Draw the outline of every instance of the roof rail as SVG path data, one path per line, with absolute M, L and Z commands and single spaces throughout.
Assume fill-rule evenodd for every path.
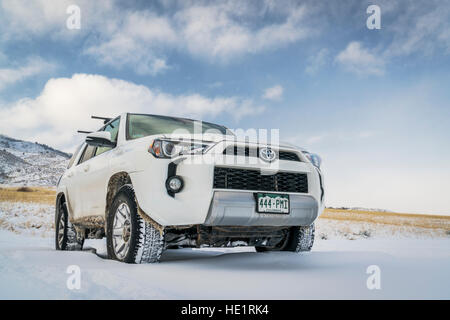
M 93 132 L 91 131 L 87 131 L 79 130 L 76 132 L 83 134 L 89 134 Z
M 93 119 L 103 120 L 104 121 L 104 125 L 105 124 L 112 120 L 112 118 L 104 117 L 95 116 L 91 116 L 92 120 Z

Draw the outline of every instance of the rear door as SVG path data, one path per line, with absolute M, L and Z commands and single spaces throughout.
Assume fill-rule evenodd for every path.
M 77 167 L 76 169 L 77 162 L 83 151 L 86 144 L 81 144 L 76 150 L 70 160 L 67 169 L 61 179 L 60 184 L 65 188 L 66 194 L 66 202 L 68 206 L 68 210 L 71 218 L 73 218 L 74 213 L 74 209 L 78 204 L 76 200 L 76 183 L 73 181 L 76 179 L 76 175 Z
M 95 155 L 96 147 L 89 146 L 85 144 L 83 149 L 82 154 L 76 166 L 73 168 L 74 172 L 71 183 L 71 186 L 69 190 L 69 198 L 72 198 L 71 206 L 75 220 L 87 215 L 85 209 L 86 204 L 85 191 L 86 180 L 89 178 L 88 173 L 89 165 L 87 165 L 90 159 Z

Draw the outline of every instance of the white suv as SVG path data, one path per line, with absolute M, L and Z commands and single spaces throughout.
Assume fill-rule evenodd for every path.
M 105 124 L 99 131 L 88 134 L 85 142 L 74 154 L 66 171 L 58 183 L 55 222 L 57 250 L 72 250 L 81 249 L 85 238 L 107 238 L 108 258 L 130 263 L 158 262 L 164 249 L 185 247 L 221 247 L 254 246 L 258 252 L 271 251 L 310 251 L 314 240 L 314 222 L 324 209 L 324 190 L 319 157 L 289 145 L 271 145 L 237 140 L 236 136 L 225 127 L 219 125 L 187 119 L 153 115 L 125 113 L 114 119 L 106 119 Z

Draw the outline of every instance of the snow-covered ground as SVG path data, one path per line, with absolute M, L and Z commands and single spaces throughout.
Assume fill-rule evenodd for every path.
M 128 265 L 105 259 L 105 240 L 87 240 L 83 252 L 62 252 L 54 250 L 53 226 L 54 220 L 54 206 L 48 204 L 9 202 L 0 202 L 0 299 L 24 298 L 53 299 L 215 299 L 299 299 L 320 298 L 355 299 L 425 298 L 450 299 L 450 235 L 445 224 L 441 230 L 363 222 L 327 219 L 319 219 L 316 224 L 316 242 L 311 253 L 297 254 L 280 252 L 256 253 L 253 248 L 219 249 L 191 249 L 169 250 L 163 256 L 161 263 L 150 265 Z M 81 290 L 69 290 L 66 283 L 70 275 L 65 272 L 70 265 L 79 266 L 81 273 Z M 368 290 L 366 283 L 368 277 L 367 268 L 373 264 L 380 268 L 381 290 Z
M 16 202 L 0 202 L 0 229 L 11 231 L 18 234 L 34 235 L 44 237 L 52 237 L 54 234 L 54 219 L 55 209 L 54 205 L 36 203 Z
M 318 240 L 312 252 L 303 254 L 277 252 L 257 254 L 252 248 L 226 249 L 188 249 L 170 250 L 165 253 L 161 263 L 146 265 L 129 265 L 104 259 L 105 251 L 103 240 L 89 240 L 83 252 L 58 252 L 53 249 L 53 239 L 20 235 L 4 230 L 0 232 L 0 299 L 22 298 L 27 299 L 123 299 L 309 299 L 313 298 L 360 299 L 450 299 L 450 240 L 407 240 L 403 239 L 379 240 Z M 369 276 L 366 271 L 370 265 L 377 265 L 380 269 L 381 290 L 368 290 L 366 283 Z M 70 265 L 79 266 L 81 273 L 81 286 L 79 290 L 69 290 L 66 283 L 70 275 L 65 272 Z

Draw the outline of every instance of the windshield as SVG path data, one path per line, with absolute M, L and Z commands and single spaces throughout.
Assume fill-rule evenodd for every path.
M 233 135 L 226 127 L 211 123 L 187 119 L 153 115 L 129 114 L 128 117 L 127 139 L 136 139 L 147 136 L 161 134 L 203 134 L 207 133 L 212 134 Z

